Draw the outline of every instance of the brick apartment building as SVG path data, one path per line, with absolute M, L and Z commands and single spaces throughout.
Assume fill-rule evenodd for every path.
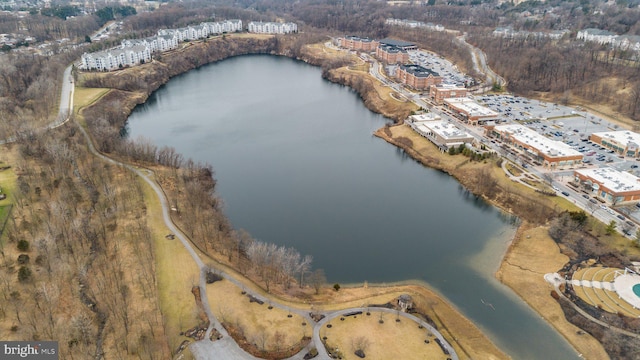
M 415 89 L 422 90 L 426 90 L 431 86 L 440 84 L 442 81 L 442 77 L 437 73 L 431 70 L 418 65 L 401 65 L 396 72 L 396 78 L 404 84 Z
M 399 47 L 392 45 L 388 45 L 380 44 L 376 49 L 376 57 L 381 61 L 387 64 L 405 64 L 409 62 L 409 55 L 407 51 Z
M 380 44 L 378 41 L 367 38 L 363 38 L 356 36 L 344 36 L 337 39 L 338 46 L 351 50 L 371 52 L 375 50 Z

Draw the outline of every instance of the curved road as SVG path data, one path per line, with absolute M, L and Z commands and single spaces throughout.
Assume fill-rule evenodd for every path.
M 462 35 L 455 38 L 460 42 L 460 43 L 469 48 L 474 63 L 474 67 L 476 71 L 485 75 L 487 84 L 486 87 L 491 88 L 494 84 L 498 84 L 502 87 L 506 85 L 506 80 L 502 77 L 496 73 L 487 65 L 486 60 L 486 54 L 481 50 L 466 42 L 465 35 Z
M 44 128 L 46 130 L 57 128 L 65 123 L 70 119 L 71 111 L 73 108 L 73 97 L 75 86 L 73 77 L 71 76 L 71 72 L 73 65 L 69 65 L 63 73 L 61 88 L 61 92 L 59 110 L 56 119 Z M 5 139 L 0 140 L 0 145 L 15 142 L 16 138 L 12 136 Z

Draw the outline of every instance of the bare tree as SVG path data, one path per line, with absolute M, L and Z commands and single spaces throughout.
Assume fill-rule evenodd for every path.
M 305 274 L 309 272 L 313 258 L 311 255 L 305 255 L 300 262 L 297 267 L 297 271 L 299 274 L 300 278 L 299 282 L 299 286 L 302 287 L 304 284 L 304 278 Z
M 315 290 L 315 294 L 319 294 L 320 290 L 327 280 L 323 269 L 317 269 L 313 272 L 312 272 L 309 278 L 310 283 L 311 283 Z

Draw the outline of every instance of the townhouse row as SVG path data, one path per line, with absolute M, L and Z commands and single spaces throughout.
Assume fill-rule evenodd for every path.
M 604 30 L 592 28 L 589 28 L 578 31 L 576 38 L 587 42 L 596 42 L 602 45 L 609 44 L 624 49 L 636 51 L 640 51 L 640 36 L 632 35 L 618 35 L 612 32 Z

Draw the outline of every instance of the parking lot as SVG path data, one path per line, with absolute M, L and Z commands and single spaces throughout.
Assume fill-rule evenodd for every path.
M 473 78 L 460 72 L 456 66 L 447 60 L 434 53 L 422 50 L 417 50 L 415 51 L 409 51 L 409 57 L 412 63 L 420 65 L 437 73 L 442 76 L 445 83 L 456 84 L 463 86 L 472 82 Z

